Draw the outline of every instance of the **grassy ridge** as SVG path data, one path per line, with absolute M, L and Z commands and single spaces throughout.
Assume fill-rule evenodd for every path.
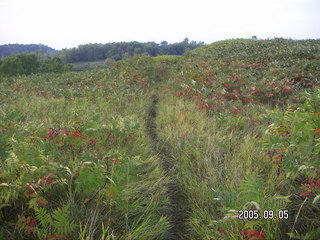
M 184 226 L 182 239 L 287 239 L 291 238 L 314 239 L 319 238 L 319 211 L 320 177 L 319 166 L 320 126 L 319 116 L 320 42 L 315 40 L 299 41 L 277 39 L 273 40 L 233 40 L 215 43 L 192 51 L 182 57 L 165 56 L 155 57 L 138 57 L 115 63 L 107 69 L 97 69 L 89 71 L 57 74 L 42 74 L 1 79 L 0 86 L 0 167 L 1 224 L 0 239 L 171 239 L 176 223 Z M 154 122 L 157 139 L 155 144 L 148 130 L 148 117 L 153 95 L 158 98 L 157 113 Z M 259 215 L 274 213 L 278 218 L 251 220 L 239 220 L 239 210 L 260 210 Z M 184 210 L 183 214 L 177 210 L 172 218 L 172 205 Z M 164 157 L 170 164 L 170 170 L 162 163 Z M 287 212 L 289 219 L 278 219 L 286 217 Z
M 292 41 L 279 39 L 267 41 L 228 41 L 195 50 L 187 55 L 181 70 L 173 81 L 178 99 L 165 100 L 166 104 L 163 108 L 162 124 L 160 125 L 164 138 L 168 136 L 177 153 L 176 158 L 180 165 L 178 174 L 189 196 L 190 205 L 193 209 L 190 218 L 190 225 L 193 232 L 191 239 L 236 239 L 241 236 L 263 239 L 285 239 L 291 237 L 303 236 L 307 239 L 315 239 L 319 237 L 318 219 L 312 211 L 318 213 L 319 209 L 313 201 L 319 193 L 319 187 L 314 187 L 319 179 L 319 137 L 318 133 L 319 123 L 319 41 Z M 278 215 L 279 209 L 288 209 L 290 216 L 289 220 L 280 219 L 247 221 L 238 219 L 238 210 L 257 209 L 262 214 L 264 210 L 271 210 Z M 297 212 L 303 205 L 304 211 Z

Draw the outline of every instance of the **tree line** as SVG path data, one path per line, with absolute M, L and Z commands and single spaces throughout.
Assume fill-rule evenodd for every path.
M 192 41 L 190 43 L 187 37 L 181 42 L 170 44 L 168 42 L 164 41 L 159 44 L 154 42 L 141 43 L 136 41 L 132 42 L 124 42 L 101 44 L 91 44 L 79 45 L 77 48 L 65 49 L 58 51 L 44 45 L 28 44 L 30 45 L 14 44 L 4 45 L 0 46 L 0 55 L 2 56 L 2 60 L 0 60 L 0 76 L 31 75 L 29 74 L 52 72 L 57 73 L 72 70 L 72 66 L 68 63 L 89 62 L 102 60 L 117 61 L 129 58 L 138 55 L 152 56 L 165 55 L 182 55 L 188 51 L 192 50 L 204 45 L 204 42 L 198 42 Z M 27 53 L 28 54 L 19 54 L 8 56 L 11 54 L 16 53 L 17 52 Z M 36 53 L 28 53 L 31 51 L 36 51 Z
M 67 63 L 71 63 L 91 61 L 95 61 L 108 59 L 112 59 L 116 61 L 124 59 L 137 55 L 157 56 L 158 55 L 182 55 L 186 52 L 194 49 L 204 45 L 204 42 L 198 42 L 193 41 L 189 42 L 188 37 L 181 42 L 170 44 L 168 42 L 164 41 L 159 44 L 154 42 L 141 43 L 136 41 L 132 42 L 122 42 L 102 44 L 90 44 L 80 45 L 76 48 L 66 49 L 61 50 L 58 55 L 63 61 Z
M 39 55 L 52 54 L 57 52 L 59 51 L 45 45 L 39 44 L 7 44 L 5 45 L 0 45 L 0 59 L 3 59 L 9 56 L 19 54 L 38 53 L 36 54 Z
M 10 56 L 4 59 L 5 60 L 0 60 L 0 76 L 6 76 L 8 77 L 18 75 L 28 75 L 36 73 L 48 73 L 50 72 L 55 73 L 59 73 L 72 70 L 72 66 L 69 64 L 63 64 L 60 58 L 54 57 L 50 59 L 40 60 L 38 56 L 34 54 L 18 54 L 16 55 Z

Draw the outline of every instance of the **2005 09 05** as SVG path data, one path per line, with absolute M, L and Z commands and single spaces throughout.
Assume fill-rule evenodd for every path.
M 270 210 L 264 210 L 261 215 L 260 210 L 240 210 L 239 212 L 238 219 L 242 220 L 246 220 L 246 219 L 250 220 L 259 219 L 288 219 L 289 217 L 289 211 L 287 210 L 281 210 L 274 212 L 276 211 Z

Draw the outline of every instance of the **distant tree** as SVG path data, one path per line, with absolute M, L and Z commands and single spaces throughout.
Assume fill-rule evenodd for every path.
M 113 54 L 112 59 L 114 59 L 116 61 L 118 61 L 122 59 L 120 55 L 118 54 L 114 55 Z
M 38 60 L 36 55 L 32 54 L 20 54 L 12 56 L 11 56 L 3 60 L 3 61 L 0 67 L 0 71 L 2 75 L 8 76 L 12 76 L 20 74 L 24 74 L 27 75 L 35 73 L 39 70 L 40 64 Z
M 18 74 L 22 74 L 23 73 L 23 69 L 21 61 L 16 56 L 12 56 L 5 59 L 2 63 L 0 67 L 0 71 L 1 75 L 8 76 L 13 76 Z
M 38 72 L 40 66 L 40 62 L 38 60 L 37 56 L 34 54 L 20 54 L 22 55 L 17 55 L 21 60 L 23 69 L 25 74 L 28 75 Z
M 160 48 L 161 54 L 169 55 L 170 53 L 169 54 L 170 47 L 167 41 L 162 41 L 160 44 Z
M 65 62 L 70 63 L 75 62 L 79 62 L 79 52 L 77 48 L 72 48 L 70 49 L 63 49 L 59 54 L 59 55 L 64 61 Z
M 133 55 L 141 55 L 143 52 L 143 48 L 139 47 L 135 47 L 133 53 Z
M 148 54 L 148 55 L 152 56 L 156 56 L 159 55 L 160 52 L 159 45 L 154 42 L 148 42 L 145 46 L 145 50 Z
M 179 43 L 175 43 L 170 46 L 170 53 L 168 54 L 173 55 L 183 55 L 185 51 L 185 46 L 183 42 Z
M 53 72 L 57 73 L 72 70 L 72 66 L 68 64 L 63 64 L 60 58 L 56 57 L 42 61 L 40 61 L 36 55 L 32 54 L 17 54 L 19 55 L 14 55 L 4 59 L 0 65 L 0 75 L 4 76 L 27 75 L 36 73 Z
M 51 72 L 56 73 L 63 72 L 65 70 L 64 67 L 60 59 L 61 58 L 55 57 L 54 58 L 46 60 L 42 63 L 41 67 L 40 72 Z
M 24 54 L 33 53 L 38 55 L 39 54 L 46 54 L 55 53 L 58 51 L 54 49 L 44 45 L 38 44 L 7 44 L 5 45 L 0 45 L 0 59 L 5 58 L 9 56 L 20 54 Z

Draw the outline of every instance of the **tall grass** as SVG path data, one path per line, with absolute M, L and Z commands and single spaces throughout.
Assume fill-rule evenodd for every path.
M 138 57 L 115 63 L 107 69 L 96 69 L 91 71 L 56 74 L 41 74 L 0 79 L 0 239 L 171 239 L 178 225 L 184 227 L 180 239 L 317 239 L 319 235 L 319 140 L 319 41 L 294 41 L 278 39 L 265 41 L 249 40 L 236 40 L 218 43 L 190 52 L 185 56 Z M 240 210 L 259 210 L 260 217 L 268 209 L 278 217 L 280 211 L 288 211 L 289 219 L 239 219 Z M 158 100 L 154 122 L 157 139 L 153 139 L 148 129 L 150 124 L 150 107 L 155 95 Z M 175 216 L 171 213 L 181 214 L 181 221 Z

